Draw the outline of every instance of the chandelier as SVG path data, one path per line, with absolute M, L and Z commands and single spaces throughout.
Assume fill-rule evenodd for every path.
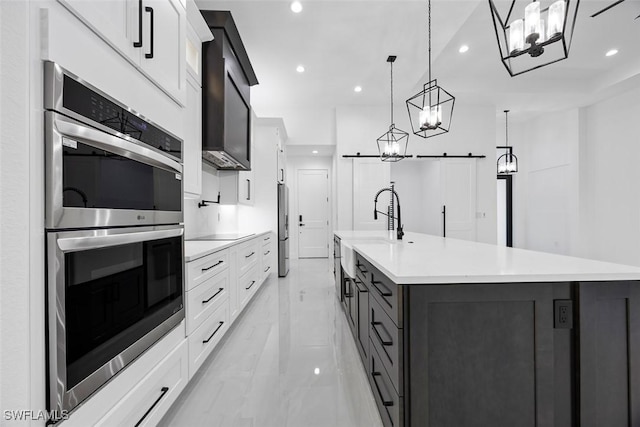
M 432 79 L 431 50 L 431 0 L 428 3 L 428 82 L 423 85 L 423 89 L 418 93 L 406 101 L 407 108 L 412 128 L 414 134 L 424 138 L 432 137 L 449 131 L 454 107 L 455 99 L 452 95 L 437 84 L 437 79 Z
M 547 1 L 547 6 L 543 8 L 542 1 L 530 0 L 512 0 L 504 20 L 496 7 L 494 0 L 489 0 L 490 7 L 502 62 L 509 73 L 512 77 L 559 61 L 567 58 L 571 43 L 579 4 L 579 0 L 563 0 Z
M 512 148 L 508 144 L 508 114 L 509 110 L 504 110 L 505 116 L 505 146 L 499 147 L 498 148 L 506 149 L 508 151 L 499 157 L 497 161 L 497 174 L 510 174 L 518 172 L 518 160 L 516 156 L 512 153 Z
M 397 57 L 392 55 L 387 57 L 387 62 L 390 63 L 391 87 L 390 112 L 391 110 L 391 123 L 389 127 L 389 130 L 377 139 L 378 150 L 379 150 L 381 161 L 396 162 L 403 159 L 405 156 L 408 143 L 409 133 L 395 127 L 393 111 L 393 64 Z

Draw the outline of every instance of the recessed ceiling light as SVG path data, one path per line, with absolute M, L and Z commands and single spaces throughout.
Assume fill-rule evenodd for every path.
M 606 56 L 609 57 L 617 54 L 618 52 L 618 50 L 616 49 L 612 49 L 606 52 Z
M 291 10 L 295 13 L 299 13 L 301 12 L 303 8 L 301 3 L 298 1 L 293 1 L 290 6 Z
M 314 154 L 318 154 L 318 151 L 317 150 L 313 150 L 312 153 Z
M 316 367 L 314 370 L 314 374 L 317 375 L 321 374 L 320 373 L 320 369 Z
M 299 73 L 303 73 L 305 71 L 305 67 L 303 65 L 299 65 L 296 67 L 296 71 Z
M 362 91 L 362 87 L 361 86 L 357 86 L 354 88 L 354 92 L 358 93 Z
M 459 49 L 459 53 L 464 53 L 468 51 L 469 50 L 469 46 L 467 45 L 462 45 Z

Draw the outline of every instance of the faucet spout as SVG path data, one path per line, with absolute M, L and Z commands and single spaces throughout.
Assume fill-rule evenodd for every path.
M 404 233 L 402 224 L 401 220 L 401 216 L 400 201 L 397 193 L 393 187 L 393 182 L 391 187 L 384 188 L 378 191 L 374 199 L 374 220 L 377 220 L 377 214 L 380 213 L 390 218 L 396 219 L 397 221 L 396 235 L 398 240 L 402 240 Z M 387 191 L 392 192 L 392 201 L 395 197 L 396 205 L 397 217 L 393 216 L 393 213 L 390 215 L 387 213 L 377 210 L 377 204 L 378 198 L 380 194 Z

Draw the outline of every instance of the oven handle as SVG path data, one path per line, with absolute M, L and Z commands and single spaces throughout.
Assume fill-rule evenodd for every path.
M 140 145 L 78 123 L 73 120 L 57 114 L 54 117 L 54 123 L 55 127 L 62 136 L 67 136 L 87 144 L 96 148 L 105 150 L 121 156 L 145 163 L 149 165 L 161 168 L 174 173 L 182 173 L 182 166 L 176 161 L 155 151 Z
M 57 246 L 64 252 L 69 252 L 102 248 L 165 238 L 181 236 L 184 232 L 183 228 L 175 229 L 147 231 L 142 231 L 127 233 L 109 235 L 91 236 L 61 237 L 57 238 Z

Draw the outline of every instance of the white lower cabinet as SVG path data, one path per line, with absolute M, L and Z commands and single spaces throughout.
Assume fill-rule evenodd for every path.
M 177 398 L 188 382 L 188 364 L 189 366 L 187 340 L 183 341 L 128 393 L 124 396 L 120 402 L 107 413 L 96 425 L 103 427 L 120 425 L 155 426 Z
M 274 257 L 273 252 L 274 251 L 273 246 L 270 235 L 267 236 L 269 237 L 263 238 L 262 252 L 261 257 L 262 274 L 262 278 L 264 281 L 273 270 L 273 261 Z
M 229 323 L 229 313 L 228 298 L 195 330 L 188 336 L 189 346 L 189 378 L 191 378 L 200 367 L 228 329 Z
M 186 321 L 187 335 L 189 335 L 208 318 L 222 304 L 228 304 L 229 290 L 229 269 L 226 269 L 210 277 L 194 289 L 187 292 Z

